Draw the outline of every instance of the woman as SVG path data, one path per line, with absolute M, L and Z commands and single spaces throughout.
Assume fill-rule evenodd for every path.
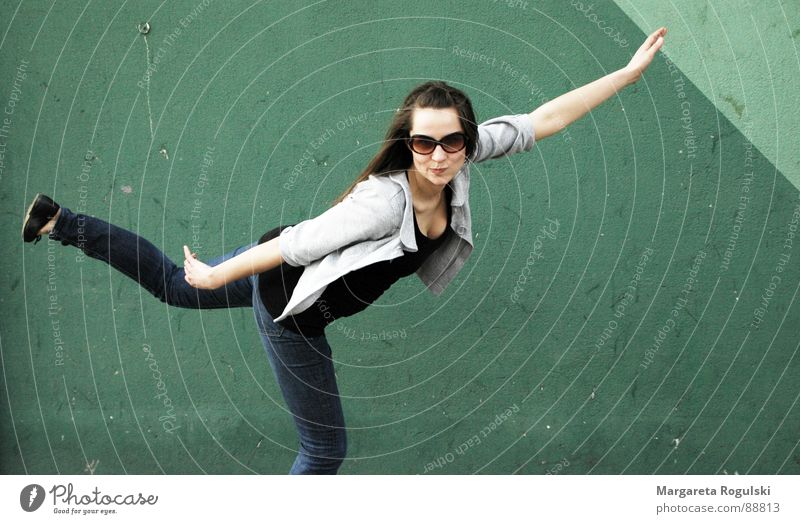
M 81 248 L 88 256 L 107 262 L 169 305 L 191 308 L 253 307 L 264 346 L 277 380 L 298 429 L 300 446 L 290 473 L 336 473 L 346 454 L 345 424 L 324 327 L 334 320 L 363 310 L 400 278 L 415 273 L 434 294 L 441 294 L 472 252 L 471 224 L 468 199 L 469 164 L 532 149 L 534 137 L 539 140 L 556 133 L 640 77 L 662 45 L 666 29 L 662 27 L 649 36 L 626 67 L 542 105 L 530 114 L 501 116 L 476 125 L 471 103 L 464 93 L 442 82 L 428 82 L 412 90 L 394 117 L 382 148 L 364 171 L 327 211 L 312 219 L 268 231 L 257 243 L 241 247 L 205 265 L 184 245 L 184 268 L 178 267 L 146 239 L 96 218 L 73 213 L 40 193 L 30 205 L 22 227 L 25 242 L 38 241 L 41 235 Z

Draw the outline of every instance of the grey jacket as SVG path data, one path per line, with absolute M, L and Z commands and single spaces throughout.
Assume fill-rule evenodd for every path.
M 344 275 L 367 265 L 401 256 L 404 251 L 417 251 L 411 193 L 405 171 L 397 171 L 379 175 L 372 175 L 355 186 L 346 198 L 320 215 L 284 229 L 279 236 L 279 246 L 282 258 L 291 266 L 306 266 L 282 314 L 273 320 L 280 321 L 311 306 L 323 292 L 329 283 Z M 499 116 L 478 125 L 479 137 L 476 150 L 452 180 L 451 227 L 453 232 L 436 251 L 429 256 L 416 273 L 419 278 L 434 295 L 440 295 L 463 266 L 473 249 L 469 203 L 469 164 L 531 150 L 535 140 L 532 122 L 528 113 Z

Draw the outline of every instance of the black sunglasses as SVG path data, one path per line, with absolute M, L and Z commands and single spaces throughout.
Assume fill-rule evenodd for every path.
M 443 149 L 446 153 L 454 153 L 460 151 L 466 147 L 466 134 L 459 132 L 447 135 L 440 140 L 424 135 L 414 135 L 407 138 L 407 145 L 413 151 L 419 154 L 428 155 L 433 153 L 437 145 L 441 145 Z

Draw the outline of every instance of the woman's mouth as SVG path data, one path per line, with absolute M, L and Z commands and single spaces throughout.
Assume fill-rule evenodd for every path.
M 446 171 L 446 168 L 431 168 L 431 172 L 432 172 L 435 174 L 440 174 Z

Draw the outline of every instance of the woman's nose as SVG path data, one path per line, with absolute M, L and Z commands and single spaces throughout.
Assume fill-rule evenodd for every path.
M 447 155 L 443 148 L 440 144 L 437 144 L 431 156 L 432 159 L 439 161 L 446 159 Z

